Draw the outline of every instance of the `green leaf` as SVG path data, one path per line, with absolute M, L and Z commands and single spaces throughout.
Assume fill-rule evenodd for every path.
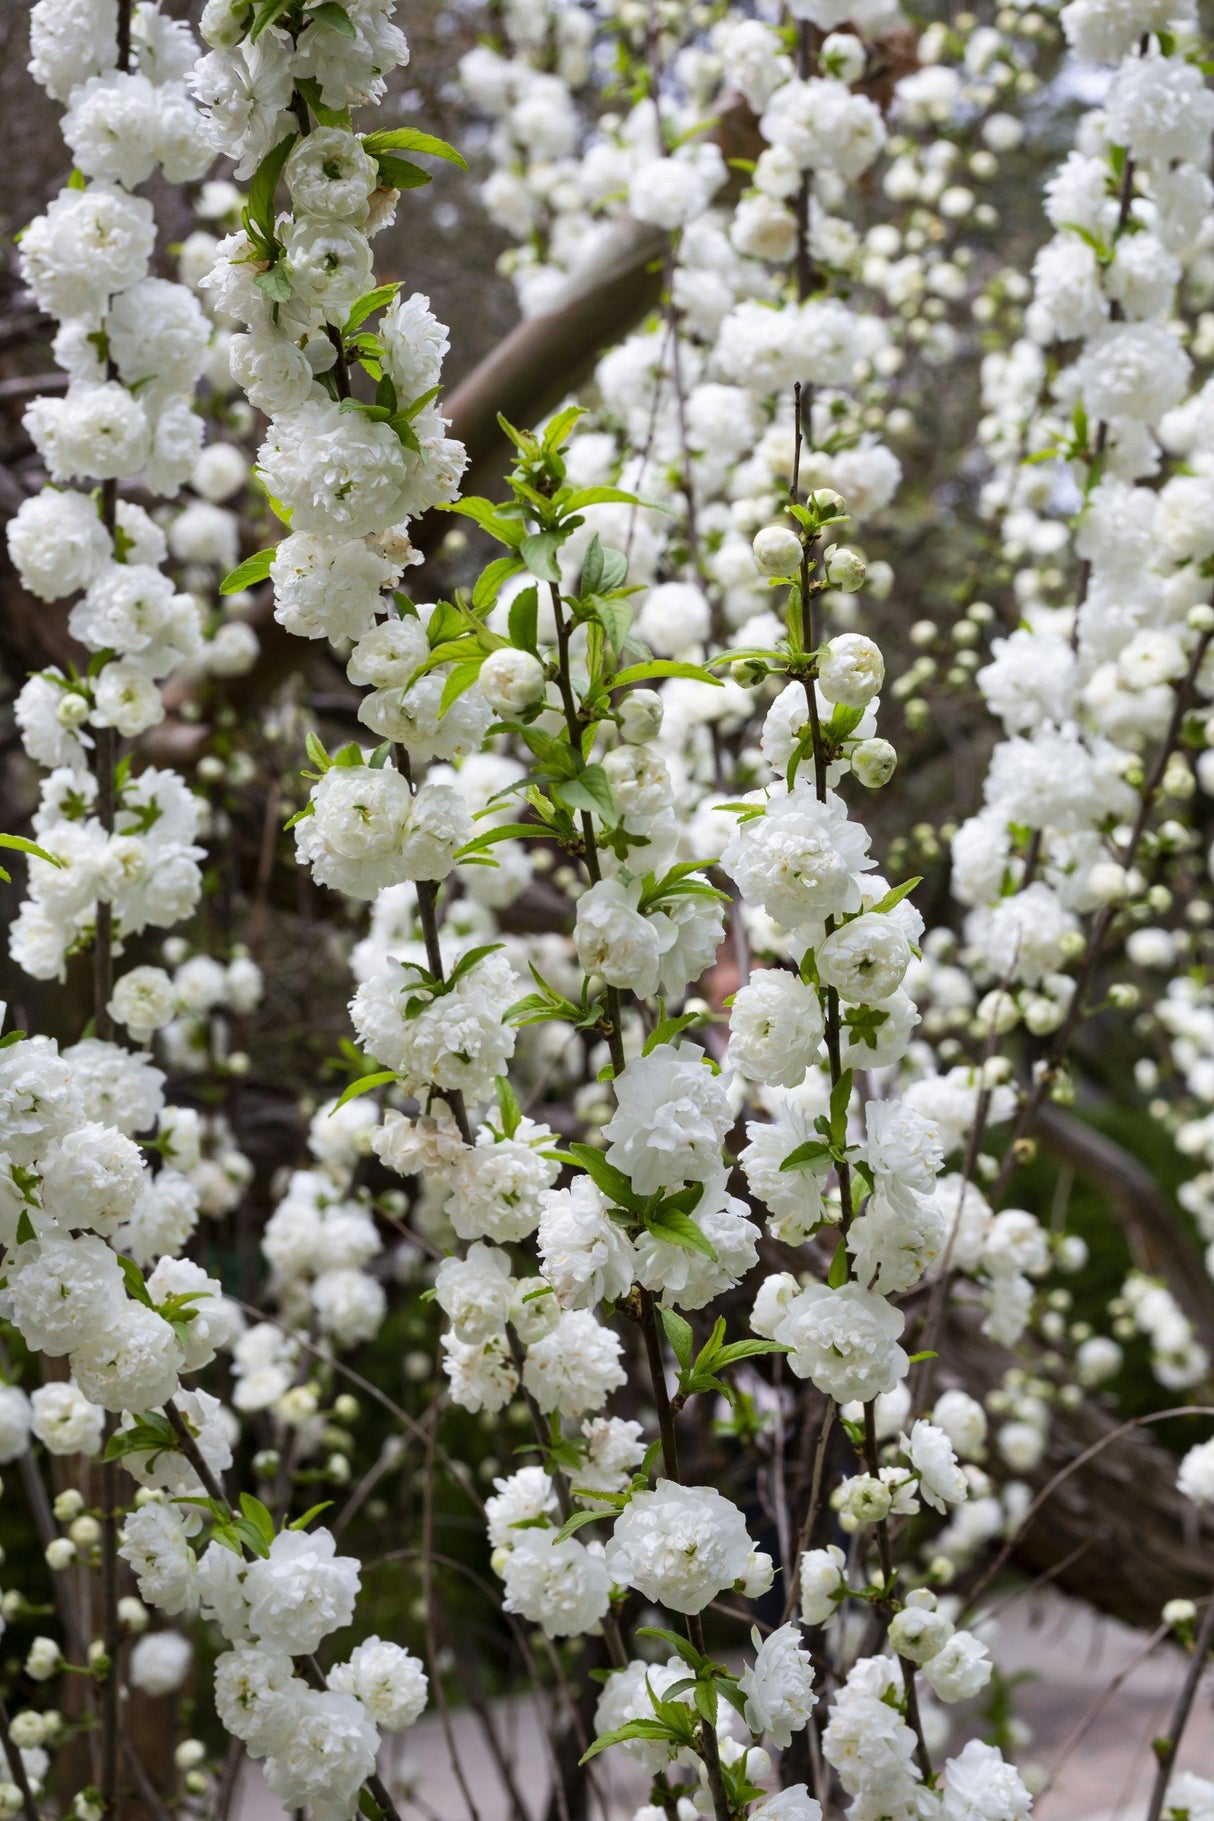
M 832 1135 L 841 1147 L 846 1141 L 846 1125 L 853 1084 L 852 1070 L 844 1070 L 832 1087 L 830 1099 L 830 1122 Z
M 16 1231 L 16 1243 L 20 1245 L 36 1240 L 36 1231 L 27 1209 L 23 1208 L 18 1219 Z
M 554 1540 L 559 1543 L 589 1523 L 600 1520 L 606 1514 L 598 1510 L 582 1510 L 572 1514 L 560 1527 Z
M 511 603 L 508 618 L 508 631 L 511 644 L 538 657 L 538 590 L 533 586 L 521 591 Z
M 412 162 L 384 154 L 376 157 L 376 163 L 381 184 L 388 188 L 406 191 L 426 186 L 432 181 L 432 174 Z
M 305 737 L 305 748 L 308 756 L 322 773 L 330 769 L 333 763 L 329 756 L 327 751 L 315 733 L 310 730 Z
M 539 823 L 508 823 L 494 825 L 475 837 L 456 853 L 456 863 L 504 840 L 535 838 L 552 832 Z
M 615 827 L 618 820 L 607 775 L 599 764 L 586 765 L 574 778 L 560 782 L 553 790 L 568 807 L 597 813 L 607 827 Z
M 683 1032 L 699 1021 L 700 1013 L 688 1013 L 674 1017 L 661 1019 L 646 1039 L 643 1048 L 642 1055 L 650 1055 L 654 1049 L 664 1044 L 675 1041 Z
M 697 1670 L 707 1661 L 685 1636 L 662 1627 L 638 1627 L 635 1635 L 639 1637 L 653 1637 L 665 1642 L 680 1655 L 691 1668 Z
M 938 1353 L 932 1350 L 924 1350 L 909 1356 L 908 1364 L 914 1364 L 939 1357 Z
M 325 127 L 350 129 L 349 109 L 332 109 L 322 102 L 319 81 L 313 77 L 306 78 L 300 77 L 295 79 L 295 88 L 304 99 L 319 123 Z
M 676 660 L 653 659 L 629 667 L 617 674 L 610 684 L 613 689 L 624 687 L 658 678 L 674 677 L 687 678 L 722 686 L 721 679 L 714 676 L 701 666 Z
M 292 294 L 289 278 L 281 264 L 275 264 L 255 278 L 254 282 L 273 302 L 281 304 L 289 302 Z
M 827 1281 L 830 1287 L 834 1289 L 841 1288 L 848 1280 L 849 1268 L 846 1238 L 840 1237 L 829 1269 Z
M 382 152 L 400 151 L 435 156 L 453 163 L 464 170 L 468 169 L 466 161 L 456 149 L 442 139 L 414 128 L 404 127 L 377 131 L 363 137 L 365 150 L 373 157 Z
M 693 1332 L 690 1324 L 674 1310 L 659 1306 L 658 1314 L 681 1370 L 685 1373 L 690 1370 L 692 1356 Z
M 502 1123 L 502 1129 L 506 1138 L 512 1138 L 517 1130 L 522 1118 L 522 1111 L 517 1098 L 506 1076 L 499 1076 L 495 1082 L 495 1092 Z
M 327 1510 L 331 1508 L 333 1501 L 326 1500 L 312 1506 L 301 1516 L 287 1524 L 284 1528 L 294 1531 L 303 1531 L 312 1520 Z
M 272 1515 L 262 1502 L 248 1492 L 242 1492 L 239 1497 L 240 1510 L 244 1517 L 255 1526 L 267 1544 L 273 1541 L 275 1534 L 275 1527 Z
M 87 188 L 87 181 L 83 173 L 78 168 L 73 168 L 69 176 L 67 186 L 70 190 L 83 191 Z
M 481 945 L 468 950 L 460 957 L 451 970 L 445 984 L 448 991 L 459 983 L 461 979 L 470 974 L 479 962 L 490 954 L 497 952 L 504 946 L 501 942 Z
M 292 132 L 279 141 L 262 159 L 251 180 L 246 207 L 249 217 L 266 241 L 273 243 L 275 226 L 274 199 L 285 163 L 298 137 L 298 133 Z
M 609 1163 L 602 1153 L 593 1147 L 580 1143 L 570 1143 L 569 1153 L 585 1171 L 611 1204 L 633 1213 L 638 1212 L 641 1205 L 641 1199 L 634 1190 L 630 1180 L 625 1174 Z
M 441 509 L 469 518 L 498 541 L 513 549 L 517 549 L 526 535 L 525 528 L 520 522 L 499 511 L 493 502 L 478 496 L 469 496 L 443 505 Z
M 540 580 L 559 585 L 561 577 L 556 555 L 564 540 L 561 534 L 550 532 L 525 534 L 518 546 L 519 553 L 528 570 Z
M 259 1525 L 250 1519 L 243 1517 L 234 1517 L 229 1527 L 250 1554 L 263 1559 L 269 1555 L 269 1544 L 266 1540 Z
M 396 1072 L 392 1070 L 380 1070 L 364 1076 L 349 1084 L 339 1097 L 330 1112 L 330 1116 L 350 1101 L 387 1083 L 398 1079 Z
M 318 4 L 307 7 L 308 18 L 353 40 L 357 40 L 357 30 L 347 11 L 334 0 L 319 0 Z
M 601 625 L 613 652 L 621 652 L 632 626 L 634 615 L 632 607 L 622 597 L 614 596 L 591 596 L 583 602 L 583 607 L 590 610 Z M 608 680 L 608 687 L 615 686 Z
M 399 282 L 391 282 L 377 287 L 360 298 L 352 307 L 342 332 L 345 339 L 351 337 L 370 316 L 393 301 L 401 288 Z
M 154 1306 L 151 1295 L 147 1288 L 142 1271 L 132 1258 L 119 1253 L 118 1260 L 128 1294 L 136 1301 L 150 1308 Z
M 440 719 L 459 698 L 476 684 L 486 653 L 482 653 L 475 658 L 454 665 L 445 680 L 439 707 Z
M 0 833 L 0 849 L 7 849 L 20 852 L 49 864 L 57 869 L 63 868 L 63 861 L 37 844 L 21 836 Z
M 257 552 L 246 559 L 227 575 L 221 583 L 219 592 L 223 595 L 239 593 L 268 579 L 277 547 L 268 547 Z
M 832 1146 L 824 1141 L 816 1140 L 803 1143 L 795 1148 L 782 1162 L 780 1166 L 781 1172 L 789 1172 L 802 1169 L 832 1157 Z
M 608 485 L 598 485 L 580 489 L 561 499 L 560 503 L 563 511 L 570 514 L 579 512 L 588 507 L 599 504 L 616 503 L 638 506 L 644 504 L 667 512 L 670 508 L 658 507 L 656 502 L 645 502 L 626 490 Z
M 755 1339 L 748 1339 L 732 1343 L 720 1348 L 713 1361 L 714 1369 L 720 1371 L 742 1359 L 778 1353 L 786 1353 L 791 1350 L 784 1344 L 769 1340 Z
M 481 613 L 494 603 L 502 586 L 521 570 L 522 564 L 516 556 L 508 556 L 495 559 L 488 564 L 479 577 L 473 590 L 472 603 L 474 611 Z
M 260 36 L 289 6 L 291 0 L 261 0 L 261 4 L 257 6 L 248 36 L 248 42 L 255 42 Z
M 868 914 L 884 914 L 891 910 L 922 882 L 921 876 L 917 876 L 888 891 L 880 901 L 870 907 Z
M 716 1262 L 718 1256 L 714 1247 L 702 1231 L 689 1216 L 667 1205 L 662 1211 L 645 1217 L 645 1228 L 656 1238 L 684 1249 L 699 1252 Z
M 671 1742 L 678 1742 L 667 1724 L 659 1720 L 635 1719 L 598 1737 L 578 1762 L 582 1766 L 609 1746 L 633 1740 L 645 1740 Z
M 592 537 L 584 557 L 579 582 L 578 592 L 580 596 L 592 596 L 597 593 L 600 586 L 603 570 L 603 550 L 597 531 Z
M 102 1457 L 103 1461 L 112 1461 L 134 1453 L 148 1453 L 154 1458 L 160 1454 L 179 1452 L 178 1439 L 166 1417 L 157 1411 L 137 1416 L 131 1428 L 116 1431 L 111 1437 Z M 208 1509 L 214 1502 L 207 1500 Z
M 390 418 L 398 409 L 398 402 L 395 384 L 389 373 L 381 373 L 375 392 L 375 406 L 386 411 Z
M 834 709 L 826 730 L 828 736 L 833 742 L 840 744 L 848 738 L 863 719 L 866 709 L 837 704 Z
M 625 554 L 609 547 L 602 546 L 597 531 L 593 536 L 585 554 L 579 584 L 579 594 L 584 597 L 599 595 L 620 587 L 627 581 L 628 560 Z

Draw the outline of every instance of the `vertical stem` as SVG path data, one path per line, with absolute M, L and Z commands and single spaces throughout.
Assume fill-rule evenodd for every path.
M 1205 1612 L 1195 1640 L 1192 1658 L 1170 1719 L 1168 1733 L 1155 1743 L 1159 1764 L 1145 1821 L 1160 1821 L 1181 1740 L 1189 1720 L 1210 1651 L 1214 1644 L 1214 1595 L 1207 1602 Z
M 667 1478 L 673 1481 L 680 1480 L 680 1466 L 674 1416 L 666 1383 L 660 1332 L 652 1292 L 639 1286 L 640 1320 L 659 1423 L 664 1470 Z
M 101 1553 L 102 1643 L 108 1666 L 100 1697 L 102 1733 L 101 1744 L 101 1795 L 107 1821 L 121 1813 L 118 1774 L 121 1676 L 120 1663 L 122 1643 L 118 1614 L 117 1501 L 117 1463 L 105 1462 L 101 1470 L 102 1528 Z
M 701 1748 L 710 1792 L 712 1798 L 715 1821 L 730 1821 L 732 1812 L 722 1775 L 718 1740 L 714 1726 L 702 1720 L 699 1731 Z M 702 1656 L 706 1654 L 704 1633 L 701 1618 L 697 1615 L 687 1615 L 686 1626 L 689 1642 Z
M 925 1784 L 930 1782 L 933 1772 L 923 1730 L 917 1695 L 914 1664 L 899 1656 L 898 1660 L 904 1687 L 906 1719 L 916 1738 L 915 1757 Z M 875 1478 L 879 1476 L 880 1465 L 875 1426 L 875 1404 L 871 1401 L 864 1404 L 864 1457 L 868 1472 Z M 877 1544 L 886 1600 L 890 1597 L 890 1589 L 893 1576 L 893 1563 L 888 1519 L 883 1519 L 876 1526 Z
M 787 1623 L 791 1620 L 799 1601 L 799 1566 L 801 1555 L 812 1547 L 820 1506 L 826 1456 L 837 1408 L 833 1400 L 827 1399 L 815 1449 L 809 1501 L 798 1539 L 793 1559 L 786 1564 L 786 1602 L 782 1622 Z
M 666 1382 L 660 1329 L 652 1294 L 638 1285 L 639 1320 L 658 1417 L 665 1475 L 672 1481 L 680 1481 L 679 1459 L 675 1419 Z M 558 686 L 569 739 L 574 750 L 581 755 L 583 726 L 575 695 L 570 668 L 570 628 L 566 621 L 558 584 L 550 584 L 558 651 Z M 714 1821 L 731 1821 L 731 1809 L 722 1774 L 715 1728 L 702 1721 L 700 1728 L 700 1750 L 713 1803 Z M 621 997 L 618 988 L 607 987 L 605 994 L 607 1009 L 605 1033 L 616 1074 L 622 1073 L 625 1065 L 621 1024 Z M 582 817 L 585 869 L 592 883 L 597 883 L 601 877 L 593 819 L 587 812 Z M 701 1655 L 705 1654 L 703 1628 L 698 1615 L 687 1615 L 686 1628 L 689 1641 Z
M 432 881 L 418 881 L 416 885 L 417 901 L 429 971 L 436 979 L 443 980 L 445 976 L 439 939 L 439 928 L 437 912 L 438 884 Z M 473 1143 L 472 1129 L 462 1092 L 457 1089 L 436 1089 L 449 1107 L 463 1141 L 467 1146 Z

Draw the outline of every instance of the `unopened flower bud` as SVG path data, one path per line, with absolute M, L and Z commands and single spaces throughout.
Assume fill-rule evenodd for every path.
M 846 1489 L 846 1508 L 850 1516 L 859 1524 L 873 1524 L 881 1522 L 888 1516 L 892 1501 L 890 1490 L 883 1482 L 874 1476 L 865 1474 L 857 1477 L 849 1482 Z
M 619 722 L 621 738 L 628 744 L 638 745 L 645 744 L 656 738 L 661 729 L 663 717 L 663 702 L 658 692 L 650 689 L 634 689 L 625 696 L 619 707 Z
M 38 1710 L 30 1708 L 11 1716 L 10 1731 L 13 1742 L 20 1750 L 35 1749 L 43 1745 L 45 1737 L 45 1725 L 41 1714 Z
M 845 512 L 846 504 L 844 497 L 832 488 L 818 488 L 809 495 L 807 502 L 808 507 L 821 519 L 839 516 Z
M 33 1680 L 39 1682 L 47 1681 L 56 1674 L 63 1660 L 60 1646 L 54 1639 L 40 1635 L 34 1639 L 25 1662 L 25 1673 Z
M 897 752 L 890 742 L 882 738 L 876 737 L 858 742 L 851 752 L 850 759 L 852 774 L 865 789 L 877 789 L 883 787 L 893 775 L 898 763 Z
M 53 1512 L 57 1521 L 63 1524 L 70 1524 L 85 1508 L 85 1501 L 81 1493 L 76 1488 L 69 1488 L 58 1494 L 54 1501 Z
M 742 688 L 755 688 L 767 677 L 768 668 L 765 662 L 757 657 L 737 660 L 731 667 L 732 678 Z
M 866 573 L 865 561 L 856 550 L 848 546 L 835 546 L 828 555 L 826 563 L 827 578 L 832 587 L 838 588 L 845 593 L 856 593 L 863 585 Z
M 102 1532 L 100 1522 L 90 1514 L 85 1513 L 76 1518 L 70 1526 L 69 1534 L 71 1541 L 81 1548 L 89 1548 L 100 1541 Z
M 66 1569 L 73 1564 L 77 1556 L 76 1544 L 67 1538 L 55 1538 L 47 1545 L 44 1553 L 48 1566 L 54 1571 Z
M 276 1413 L 281 1421 L 288 1425 L 296 1425 L 305 1422 L 315 1415 L 318 1407 L 318 1399 L 314 1390 L 309 1386 L 293 1386 L 283 1394 L 276 1407 Z
M 1111 904 L 1119 901 L 1126 896 L 1128 888 L 1128 875 L 1125 868 L 1114 860 L 1099 861 L 1089 869 L 1086 882 L 1089 893 L 1101 903 Z
M 874 641 L 863 634 L 845 632 L 830 640 L 820 652 L 818 662 L 818 682 L 822 695 L 831 703 L 853 708 L 862 708 L 880 691 L 885 672 L 883 656 Z
M 181 1742 L 177 1747 L 174 1754 L 174 1761 L 177 1768 L 184 1772 L 194 1770 L 204 1762 L 206 1757 L 206 1748 L 201 1740 L 190 1738 Z
M 56 718 L 61 726 L 68 729 L 74 729 L 83 725 L 87 720 L 91 711 L 89 703 L 85 696 L 75 691 L 69 691 L 62 695 L 56 709 Z
M 479 676 L 481 690 L 493 711 L 504 718 L 513 716 L 540 700 L 544 693 L 546 682 L 543 664 L 531 652 L 510 647 L 501 647 L 484 659 Z
M 774 1564 L 771 1556 L 765 1551 L 751 1550 L 744 1573 L 735 1585 L 746 1599 L 758 1599 L 769 1590 L 774 1581 Z
M 802 560 L 803 548 L 800 538 L 789 527 L 776 525 L 764 528 L 754 538 L 752 546 L 755 563 L 761 574 L 771 577 L 792 576 L 798 569 Z
M 149 1618 L 147 1609 L 143 1602 L 135 1596 L 125 1596 L 119 1600 L 117 1610 L 119 1623 L 123 1630 L 134 1637 L 140 1635 L 148 1628 Z
M 849 85 L 857 82 L 864 73 L 866 58 L 863 42 L 851 33 L 841 32 L 830 32 L 823 41 L 819 53 L 822 66 L 825 72 L 839 81 Z
M 953 1624 L 940 1612 L 916 1606 L 908 1606 L 891 1620 L 888 1640 L 899 1655 L 917 1664 L 926 1662 L 940 1651 L 953 1633 Z

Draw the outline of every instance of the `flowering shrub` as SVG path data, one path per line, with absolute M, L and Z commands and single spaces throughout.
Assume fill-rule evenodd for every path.
M 1088 1160 L 1101 1135 L 1076 1117 L 1076 1055 L 1099 1017 L 1135 1050 L 1126 1072 L 1199 1171 L 1180 1200 L 1214 1247 L 1211 1034 L 1199 865 L 1214 674 L 1210 473 L 1211 97 L 1192 16 L 1147 0 L 1096 0 L 920 31 L 878 4 L 505 6 L 459 70 L 469 106 L 490 120 L 484 206 L 505 236 L 526 338 L 565 335 L 587 293 L 622 267 L 646 281 L 630 318 L 596 335 L 592 378 L 500 429 L 508 473 L 478 493 L 441 388 L 451 337 L 423 295 L 377 271 L 376 242 L 456 150 L 420 126 L 368 125 L 410 52 L 389 0 L 207 0 L 198 44 L 149 0 L 35 0 L 30 71 L 64 111 L 72 179 L 20 238 L 21 280 L 49 316 L 66 385 L 24 414 L 47 481 L 9 520 L 8 549 L 25 589 L 63 613 L 82 660 L 24 680 L 14 717 L 37 787 L 11 959 L 68 996 L 87 957 L 93 1015 L 67 1042 L 11 1031 L 0 1049 L 6 1367 L 0 1460 L 19 1462 L 59 1609 L 0 1706 L 0 1810 L 108 1821 L 127 1795 L 226 1818 L 247 1756 L 283 1805 L 325 1820 L 397 1814 L 406 1768 L 380 1747 L 435 1704 L 449 1740 L 452 1660 L 440 1646 L 439 1568 L 488 1588 L 550 1719 L 556 1805 L 572 1813 L 606 1757 L 640 1776 L 639 1820 L 1023 1821 L 1036 1777 L 1001 1709 L 989 1589 L 1068 1481 L 1132 1430 L 1095 1400 L 1138 1345 L 1158 1408 L 1191 1426 L 1180 1463 L 1151 1448 L 1166 1505 L 1164 1629 L 1191 1657 L 1173 1724 L 1160 1742 L 1149 1821 L 1204 1812 L 1214 1787 L 1174 1764 L 1214 1631 L 1214 1596 L 1168 1553 L 1214 1500 L 1207 1299 L 1174 1209 L 1113 1299 L 1085 1287 L 1091 1247 L 1028 1182 L 1043 1135 Z M 902 635 L 883 606 L 908 585 L 893 534 L 917 387 L 937 386 L 985 333 L 973 443 L 948 458 L 975 486 L 985 558 L 1012 606 L 1007 625 L 965 585 L 940 702 L 971 689 L 999 726 L 930 882 L 903 865 L 916 798 L 898 758 L 929 716 L 937 624 Z M 259 1171 L 242 1035 L 254 1015 L 289 1057 L 263 923 L 284 807 L 296 875 L 330 915 L 359 918 L 342 1074 L 307 1105 L 306 1144 Z M 1030 277 L 993 266 L 994 181 L 1025 138 L 1028 99 L 1094 65 L 1101 93 L 1051 177 Z M 368 1632 L 367 1564 L 343 1539 L 413 1448 L 420 1491 L 392 1544 L 394 1638 Z M 185 1684 L 195 1677 L 230 1744 L 190 1737 L 149 1777 L 130 1716 Z M 274 772 L 247 929 L 231 915 L 233 800 L 261 766 Z M 287 689 L 241 720 L 272 645 L 300 677 L 318 647 L 345 673 L 336 710 Z M 198 188 L 175 282 L 154 274 L 153 174 Z M 87 1751 L 38 1692 L 68 1669 L 90 1678 Z M 477 1524 L 475 1568 L 436 1527 L 437 1488 Z M 418 602 L 404 586 L 434 546 L 456 586 Z M 1102 1430 L 1079 1454 L 1065 1423 L 1086 1400 Z M 178 771 L 166 733 L 207 725 Z M 988 1737 L 949 1710 L 990 1698 Z M 1170 976 L 1147 1017 L 1137 975 Z M 366 1400 L 391 1420 L 376 1456 Z

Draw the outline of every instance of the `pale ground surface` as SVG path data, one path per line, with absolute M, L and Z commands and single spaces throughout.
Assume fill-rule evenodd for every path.
M 1035 1821 L 1144 1821 L 1152 1774 L 1151 1740 L 1164 1732 L 1185 1663 L 1175 1651 L 1160 1651 L 1135 1666 L 1146 1637 L 1094 1615 L 1054 1594 L 1018 1601 L 1003 1617 L 997 1659 L 1007 1675 L 1033 1666 L 1038 1674 L 1017 1690 L 1016 1712 L 1033 1730 L 1033 1743 L 1025 1755 L 1054 1777 L 1035 1807 Z M 399 1804 L 406 1821 L 468 1821 L 469 1811 L 453 1773 L 440 1719 L 431 1713 L 408 1736 L 407 1759 L 413 1793 Z M 532 1707 L 523 1701 L 497 1703 L 493 1717 L 523 1800 L 535 1821 L 544 1821 L 548 1783 L 546 1749 Z M 509 1810 L 477 1717 L 458 1710 L 452 1724 L 464 1778 L 475 1805 L 476 1821 L 508 1821 Z M 1214 1778 L 1214 1670 L 1199 1695 L 1180 1758 L 1180 1766 Z M 627 1821 L 646 1794 L 644 1783 L 624 1778 L 615 1767 L 597 1778 L 604 1802 L 593 1807 L 594 1821 Z M 251 1767 L 242 1788 L 236 1821 L 284 1821 L 284 1813 Z M 1076 1744 L 1074 1738 L 1114 1678 L 1129 1670 Z

